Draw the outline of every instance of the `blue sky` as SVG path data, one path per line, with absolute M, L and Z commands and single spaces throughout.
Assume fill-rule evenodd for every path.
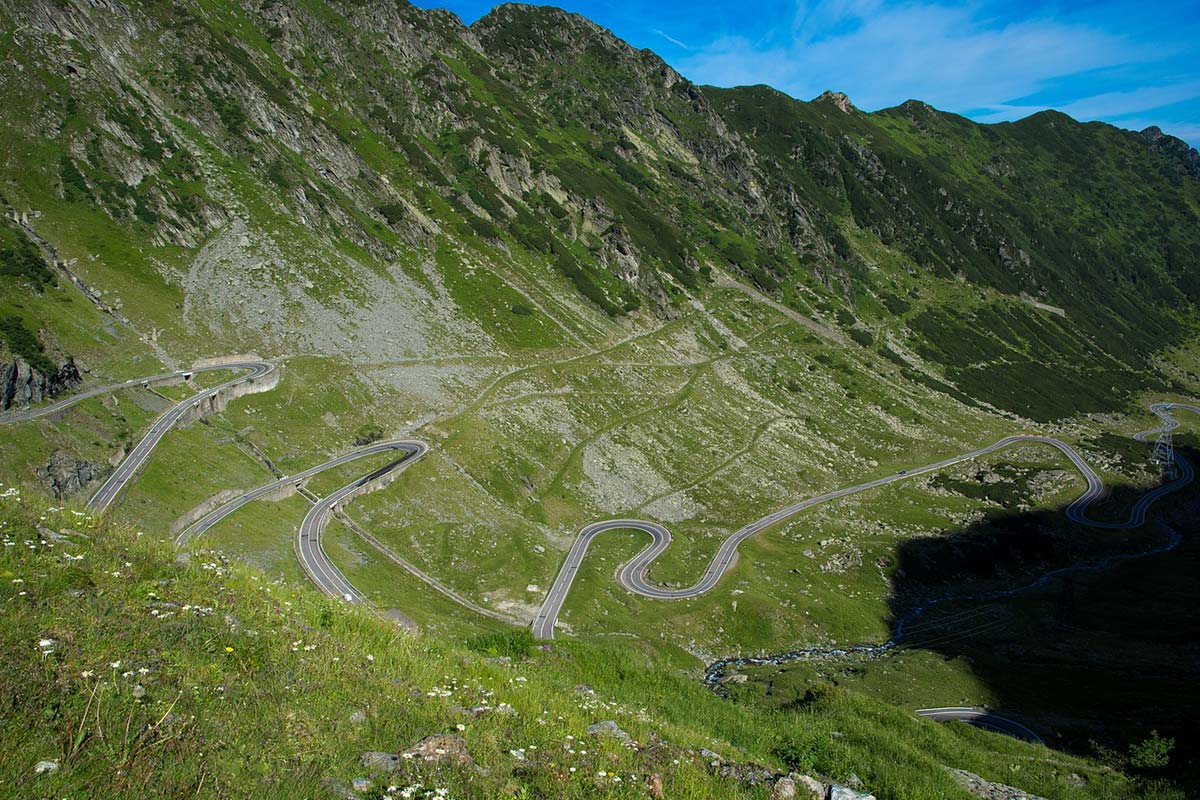
M 1082 120 L 1102 120 L 1137 130 L 1153 124 L 1200 147 L 1200 0 L 1090 1 L 1086 0 L 944 3 L 924 1 L 844 0 L 741 0 L 737 3 L 678 0 L 566 0 L 555 4 L 593 19 L 637 47 L 651 48 L 692 81 L 723 86 L 765 83 L 805 100 L 829 89 L 845 92 L 858 107 L 870 111 L 915 98 L 986 123 L 1014 119 L 1054 107 Z M 486 13 L 495 3 L 473 0 L 418 1 L 418 5 L 447 7 L 469 23 Z

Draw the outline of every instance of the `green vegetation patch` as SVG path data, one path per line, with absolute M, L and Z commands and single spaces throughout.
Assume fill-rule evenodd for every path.
M 0 276 L 8 276 L 17 278 L 26 282 L 39 292 L 58 283 L 37 246 L 17 228 L 15 224 L 6 219 L 0 225 Z
M 3 335 L 10 351 L 24 359 L 32 368 L 44 374 L 49 374 L 55 371 L 56 367 L 45 351 L 44 346 L 37 336 L 26 327 L 20 317 L 12 315 L 0 316 L 0 335 Z

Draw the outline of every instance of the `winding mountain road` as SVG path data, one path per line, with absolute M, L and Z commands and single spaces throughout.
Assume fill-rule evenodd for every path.
M 327 594 L 352 602 L 359 602 L 363 597 L 326 555 L 321 544 L 321 535 L 331 513 L 350 498 L 382 485 L 396 473 L 424 455 L 428 449 L 426 443 L 416 440 L 395 440 L 375 443 L 336 457 L 294 475 L 285 477 L 256 488 L 217 507 L 176 535 L 176 544 L 187 544 L 246 504 L 291 487 L 299 488 L 304 481 L 324 471 L 376 454 L 388 452 L 403 452 L 402 456 L 316 501 L 301 523 L 295 543 L 296 554 L 304 571 L 315 585 Z
M 668 529 L 655 522 L 633 519 L 615 519 L 591 523 L 581 530 L 571 548 L 532 625 L 534 636 L 544 639 L 552 639 L 559 614 L 591 542 L 603 532 L 619 529 L 640 530 L 650 535 L 651 541 L 643 550 L 617 569 L 615 577 L 621 586 L 632 593 L 655 599 L 682 599 L 698 597 L 713 588 L 736 562 L 738 548 L 743 541 L 815 505 L 946 468 L 1021 443 L 1031 442 L 1045 444 L 1061 451 L 1084 477 L 1087 483 L 1087 489 L 1067 507 L 1066 514 L 1072 521 L 1097 528 L 1127 529 L 1141 526 L 1150 507 L 1157 499 L 1190 483 L 1193 477 L 1192 467 L 1184 458 L 1178 458 L 1180 473 L 1176 479 L 1143 495 L 1131 510 L 1129 519 L 1122 522 L 1090 521 L 1086 516 L 1087 506 L 1103 495 L 1105 488 L 1102 479 L 1072 447 L 1059 439 L 1038 435 L 1014 435 L 982 448 L 929 464 L 805 499 L 759 518 L 731 534 L 722 541 L 707 568 L 694 585 L 679 589 L 669 589 L 650 583 L 648 576 L 649 567 L 670 545 L 672 538 Z M 1174 408 L 1200 412 L 1196 407 L 1161 402 L 1150 409 L 1163 420 L 1163 427 L 1137 433 L 1134 438 L 1143 442 L 1163 429 L 1172 430 L 1180 424 L 1168 413 Z
M 1085 516 L 1088 506 L 1105 493 L 1102 479 L 1070 445 L 1056 438 L 1038 435 L 1013 435 L 988 446 L 926 465 L 804 499 L 757 519 L 726 537 L 698 581 L 690 587 L 672 590 L 649 582 L 649 567 L 672 543 L 671 531 L 656 522 L 634 519 L 616 519 L 594 522 L 581 529 L 531 626 L 535 637 L 553 639 L 558 616 L 592 540 L 604 532 L 619 529 L 641 530 L 652 538 L 648 545 L 616 571 L 615 580 L 629 592 L 654 599 L 681 599 L 697 597 L 712 589 L 735 564 L 741 542 L 815 505 L 935 471 L 1021 443 L 1040 443 L 1056 448 L 1068 458 L 1085 479 L 1088 488 L 1065 509 L 1068 517 L 1079 524 L 1108 529 L 1127 529 L 1141 526 L 1152 503 L 1194 480 L 1193 467 L 1179 456 L 1179 476 L 1140 497 L 1124 522 L 1091 521 Z M 330 515 L 348 500 L 386 484 L 401 470 L 424 455 L 429 449 L 424 442 L 406 439 L 375 443 L 256 488 L 213 509 L 178 534 L 176 542 L 185 545 L 246 504 L 294 486 L 323 471 L 381 452 L 403 452 L 400 457 L 315 502 L 300 525 L 295 543 L 297 556 L 307 576 L 320 590 L 353 603 L 364 598 L 324 553 L 320 538 Z M 101 511 L 111 506 L 145 463 L 162 437 L 191 411 L 215 400 L 223 392 L 241 386 L 240 393 L 269 390 L 276 383 L 261 381 L 277 369 L 269 362 L 252 359 L 237 359 L 94 388 L 49 405 L 0 415 L 0 424 L 29 421 L 60 412 L 88 398 L 123 389 L 182 379 L 201 371 L 244 370 L 244 374 L 187 398 L 158 417 L 144 436 L 90 499 L 89 507 Z M 1160 402 L 1150 408 L 1163 422 L 1162 427 L 1135 434 L 1139 442 L 1180 425 L 1169 413 L 1177 408 L 1200 414 L 1200 407 Z M 469 608 L 475 606 L 433 578 L 417 571 L 418 577 Z M 893 646 L 904 633 L 901 620 L 891 641 L 881 647 Z
M 253 385 L 274 371 L 276 366 L 268 362 L 256 360 L 240 360 L 208 365 L 94 388 L 48 405 L 0 415 L 0 425 L 33 420 L 59 412 L 92 397 L 124 389 L 188 378 L 194 373 L 225 370 L 242 370 L 246 372 L 213 388 L 205 389 L 177 404 L 157 418 L 147 433 L 127 455 L 87 503 L 92 510 L 103 511 L 113 503 L 147 460 L 164 435 L 194 409 L 214 400 L 222 392 L 246 384 Z
M 316 502 L 306 515 L 300 526 L 296 541 L 296 551 L 303 569 L 315 585 L 328 594 L 341 597 L 348 602 L 358 602 L 364 599 L 362 595 L 337 568 L 326 555 L 321 544 L 321 535 L 331 513 L 342 503 L 357 495 L 371 490 L 376 484 L 425 454 L 427 447 L 423 442 L 411 440 L 387 443 L 394 449 L 406 451 L 404 456 L 350 483 Z
M 1005 734 L 1015 738 L 1042 744 L 1041 737 L 1025 725 L 1010 718 L 986 709 L 969 707 L 942 707 L 936 708 L 919 709 L 915 713 L 919 716 L 940 722 L 961 721 L 985 729 Z

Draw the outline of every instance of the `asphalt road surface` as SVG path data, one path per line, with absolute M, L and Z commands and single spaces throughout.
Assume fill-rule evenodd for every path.
M 163 436 L 194 407 L 225 390 L 237 385 L 263 377 L 276 369 L 270 362 L 246 360 L 179 371 L 93 388 L 49 405 L 0 414 L 0 425 L 33 420 L 62 411 L 89 398 L 123 389 L 181 379 L 193 373 L 223 370 L 244 370 L 244 374 L 212 388 L 201 391 L 174 406 L 155 420 L 150 429 L 90 499 L 88 504 L 93 510 L 103 511 L 113 503 L 146 461 Z
M 596 536 L 613 529 L 644 530 L 652 541 L 632 559 L 618 568 L 615 580 L 629 592 L 656 599 L 680 599 L 696 597 L 712 589 L 735 563 L 740 542 L 812 506 L 971 460 L 1021 442 L 1038 442 L 1060 449 L 1085 478 L 1088 488 L 1065 510 L 1068 517 L 1077 523 L 1105 529 L 1127 529 L 1141 526 L 1152 503 L 1191 482 L 1195 474 L 1187 460 L 1177 456 L 1178 477 L 1142 496 L 1124 522 L 1096 522 L 1086 518 L 1086 508 L 1104 493 L 1104 482 L 1071 446 L 1055 438 L 1035 435 L 1013 435 L 985 447 L 930 464 L 805 499 L 757 519 L 725 538 L 699 580 L 689 588 L 669 589 L 648 582 L 648 568 L 671 543 L 670 531 L 658 523 L 634 519 L 612 519 L 589 524 L 580 531 L 533 622 L 533 632 L 538 638 L 552 639 L 559 614 L 588 548 Z M 378 452 L 399 451 L 405 455 L 315 502 L 301 524 L 295 544 L 297 555 L 306 574 L 323 591 L 351 602 L 361 601 L 362 595 L 329 560 L 321 545 L 321 535 L 330 514 L 342 503 L 370 489 L 369 485 L 412 463 L 427 451 L 427 445 L 417 440 L 398 440 L 373 444 L 252 490 L 216 508 L 176 536 L 178 544 L 189 542 L 244 505 L 291 484 L 299 485 L 306 479 L 322 471 Z M 94 388 L 45 406 L 0 415 L 0 424 L 28 421 L 59 412 L 86 399 L 122 389 L 179 379 L 190 373 L 221 370 L 245 370 L 244 374 L 192 396 L 163 413 L 89 501 L 90 508 L 102 511 L 111 505 L 134 477 L 163 436 L 192 409 L 228 388 L 266 376 L 276 368 L 269 361 L 245 360 L 178 371 Z M 1138 433 L 1134 438 L 1140 442 L 1179 425 L 1169 412 L 1178 408 L 1200 414 L 1200 407 L 1161 402 L 1150 409 L 1164 421 L 1162 427 Z
M 962 721 L 981 728 L 994 731 L 1031 742 L 1041 743 L 1042 739 L 1033 731 L 1021 723 L 986 709 L 967 707 L 946 707 L 942 708 L 919 709 L 915 713 L 919 716 L 941 722 L 954 721 Z
M 91 498 L 88 505 L 93 509 L 100 511 L 105 510 L 114 502 L 140 469 L 164 435 L 172 428 L 193 408 L 223 391 L 242 383 L 263 377 L 275 369 L 273 364 L 261 361 L 245 361 L 211 367 L 206 369 L 245 369 L 245 374 L 212 388 L 203 390 L 176 405 L 156 419 L 147 433 L 127 455 Z
M 387 452 L 403 452 L 402 456 L 372 472 L 355 480 L 324 498 L 318 499 L 302 521 L 295 544 L 296 552 L 302 568 L 316 586 L 327 594 L 352 602 L 361 601 L 362 595 L 326 556 L 321 544 L 321 534 L 333 510 L 356 494 L 368 490 L 371 485 L 409 465 L 427 452 L 427 444 L 416 440 L 395 440 L 372 444 L 334 458 L 304 471 L 264 485 L 231 500 L 210 512 L 177 535 L 176 542 L 182 544 L 192 541 L 244 505 L 290 485 L 298 486 L 305 480 L 323 471 L 375 454 Z
M 671 544 L 671 533 L 663 526 L 654 522 L 632 519 L 605 520 L 587 525 L 580 532 L 572 546 L 532 625 L 534 636 L 545 639 L 553 638 L 557 618 L 589 546 L 596 536 L 613 529 L 640 530 L 650 535 L 652 541 L 632 559 L 618 568 L 615 576 L 618 583 L 632 593 L 656 599 L 681 599 L 697 597 L 710 590 L 736 562 L 738 546 L 748 538 L 787 519 L 803 510 L 825 502 L 939 470 L 1024 442 L 1042 443 L 1061 450 L 1085 478 L 1088 487 L 1066 510 L 1067 517 L 1078 523 L 1098 528 L 1127 529 L 1143 525 L 1148 508 L 1160 497 L 1181 488 L 1193 479 L 1192 467 L 1182 458 L 1176 459 L 1181 472 L 1176 479 L 1144 495 L 1131 510 L 1129 519 L 1123 522 L 1093 522 L 1085 516 L 1086 508 L 1104 493 L 1103 481 L 1086 461 L 1068 444 L 1055 438 L 1037 435 L 1015 435 L 1003 439 L 991 445 L 920 467 L 900 472 L 803 500 L 766 515 L 734 532 L 723 541 L 699 580 L 688 588 L 670 589 L 650 583 L 647 576 L 650 565 Z M 1169 413 L 1172 409 L 1185 409 L 1200 413 L 1196 407 L 1163 403 L 1152 406 L 1151 410 L 1162 419 L 1167 431 L 1179 424 Z M 1138 441 L 1145 441 L 1159 433 L 1157 428 L 1134 435 Z

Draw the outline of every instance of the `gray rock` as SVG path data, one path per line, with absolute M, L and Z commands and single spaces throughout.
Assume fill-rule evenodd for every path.
M 724 758 L 716 752 L 703 748 L 699 752 L 701 756 L 710 762 L 723 762 Z
M 420 629 L 419 625 L 400 610 L 396 608 L 390 608 L 383 612 L 384 618 L 394 623 L 400 627 L 412 633 L 418 633 Z
M 360 757 L 360 765 L 371 772 L 384 773 L 391 773 L 398 769 L 401 763 L 400 757 L 393 753 L 378 751 L 365 751 Z
M 615 721 L 611 720 L 604 720 L 588 726 L 587 733 L 591 735 L 604 736 L 618 739 L 625 742 L 631 742 L 632 738 L 629 734 L 619 727 Z
M 874 796 L 869 794 L 863 793 L 839 784 L 834 784 L 829 787 L 828 794 L 828 800 L 875 800 Z
M 795 782 L 789 777 L 784 777 L 776 781 L 772 789 L 771 800 L 796 800 L 797 796 L 797 788 Z
M 81 377 L 73 361 L 68 358 L 54 371 L 47 374 L 33 368 L 19 356 L 14 356 L 13 361 L 0 366 L 0 409 L 33 404 L 55 396 L 63 392 L 77 387 L 81 382 Z
M 951 775 L 959 785 L 971 794 L 984 800 L 1043 800 L 1045 799 L 1007 785 L 988 781 L 973 773 L 957 769 L 948 769 Z
M 54 760 L 41 760 L 34 767 L 34 773 L 39 775 L 53 772 L 59 769 L 59 762 Z
M 792 773 L 788 776 L 793 782 L 796 789 L 796 795 L 799 800 L 825 800 L 827 793 L 826 785 L 810 776 L 796 773 Z
M 771 785 L 780 777 L 778 773 L 768 767 L 754 763 L 740 763 L 726 762 L 718 767 L 717 774 L 721 777 L 752 785 Z
M 48 463 L 37 470 L 37 475 L 43 486 L 57 498 L 61 499 L 73 495 L 98 478 L 107 470 L 101 466 L 92 462 L 75 458 L 61 450 L 56 449 L 52 452 Z
M 1166 157 L 1172 165 L 1175 171 L 1200 180 L 1200 153 L 1184 141 L 1173 136 L 1166 134 L 1157 126 L 1151 126 L 1140 132 L 1139 136 L 1150 149 Z
M 401 754 L 419 762 L 438 764 L 444 763 L 466 765 L 473 765 L 474 761 L 467 749 L 465 740 L 461 736 L 453 735 L 437 734 L 426 737 Z
M 371 781 L 364 777 L 357 777 L 352 780 L 352 790 L 359 793 L 367 793 L 372 787 Z

